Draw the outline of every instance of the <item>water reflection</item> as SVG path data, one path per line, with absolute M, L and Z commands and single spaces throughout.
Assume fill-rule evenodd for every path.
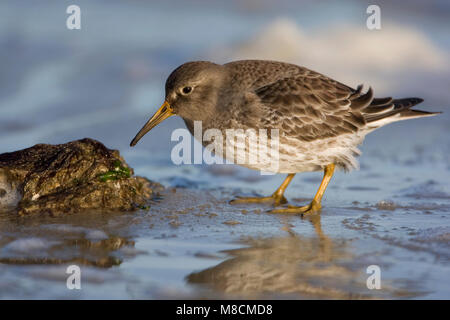
M 0 264 L 27 265 L 48 265 L 73 264 L 91 266 L 102 268 L 109 268 L 113 266 L 117 266 L 122 263 L 122 259 L 114 255 L 114 252 L 125 246 L 134 247 L 134 241 L 118 237 L 109 237 L 111 238 L 100 240 L 91 240 L 83 238 L 66 240 L 60 243 L 53 244 L 50 242 L 35 238 L 16 240 L 11 241 L 2 248 L 2 254 L 0 257 Z
M 48 217 L 30 217 L 26 219 L 18 217 L 14 214 L 0 214 L 0 265 L 51 265 L 74 264 L 82 266 L 92 266 L 102 268 L 108 268 L 120 265 L 124 259 L 135 252 L 135 243 L 131 236 L 121 229 L 133 221 L 128 215 L 118 216 L 112 216 L 92 213 L 76 216 L 70 216 L 52 219 Z
M 196 273 L 191 273 L 187 278 L 188 283 L 200 285 L 228 295 L 245 298 L 283 297 L 300 298 L 351 299 L 381 297 L 369 291 L 366 286 L 366 275 L 357 265 L 346 241 L 331 239 L 322 231 L 320 215 L 314 215 L 307 218 L 315 229 L 316 237 L 306 238 L 296 234 L 293 230 L 287 229 L 289 236 L 259 239 L 253 239 L 243 242 L 248 247 L 227 251 L 231 258 L 215 266 Z M 382 294 L 395 295 L 402 295 L 406 293 L 386 287 Z

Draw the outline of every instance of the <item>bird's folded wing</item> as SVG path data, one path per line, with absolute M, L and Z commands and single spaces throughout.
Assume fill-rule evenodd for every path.
M 306 141 L 311 141 L 333 137 L 348 133 L 354 133 L 365 126 L 366 122 L 361 110 L 367 107 L 373 101 L 373 93 L 370 88 L 365 95 L 361 93 L 362 85 L 355 90 L 316 72 L 309 72 L 302 74 L 284 78 L 258 88 L 254 92 L 258 96 L 267 116 L 261 119 L 262 125 L 272 128 L 279 128 L 283 135 Z

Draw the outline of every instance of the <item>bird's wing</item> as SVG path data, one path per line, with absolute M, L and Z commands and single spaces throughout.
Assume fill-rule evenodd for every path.
M 265 110 L 265 118 L 260 120 L 263 126 L 279 129 L 288 136 L 306 141 L 328 138 L 348 133 L 354 133 L 364 127 L 366 123 L 362 110 L 369 106 L 373 99 L 373 93 L 370 87 L 366 94 L 361 92 L 363 86 L 359 86 L 356 90 L 311 70 L 307 70 L 307 72 L 280 79 L 258 88 L 254 91 Z

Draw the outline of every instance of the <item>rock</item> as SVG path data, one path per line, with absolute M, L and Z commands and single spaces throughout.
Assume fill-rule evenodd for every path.
M 90 211 L 129 211 L 148 206 L 150 200 L 163 190 L 163 186 L 142 177 L 133 176 L 133 169 L 128 166 L 117 150 L 108 149 L 101 143 L 92 139 L 87 138 L 59 145 L 39 144 L 27 149 L 9 153 L 0 154 L 0 211 L 13 211 L 21 215 L 44 213 L 56 216 L 63 214 Z

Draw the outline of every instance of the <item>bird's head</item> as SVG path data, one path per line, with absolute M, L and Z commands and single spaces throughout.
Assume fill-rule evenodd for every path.
M 184 63 L 172 72 L 166 81 L 165 90 L 165 100 L 162 105 L 138 133 L 129 145 L 133 146 L 149 131 L 164 120 L 171 116 L 176 115 L 180 116 L 186 121 L 203 121 L 214 116 L 220 92 L 220 88 L 225 77 L 225 72 L 223 66 L 209 62 L 201 61 Z

